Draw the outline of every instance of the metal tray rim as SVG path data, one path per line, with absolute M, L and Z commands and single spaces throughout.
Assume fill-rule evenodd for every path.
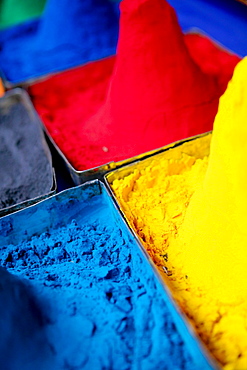
M 150 264 L 152 268 L 154 273 L 160 282 L 168 297 L 174 309 L 177 313 L 182 319 L 185 326 L 187 330 L 192 337 L 196 343 L 203 356 L 211 367 L 215 370 L 220 370 L 221 368 L 219 364 L 216 359 L 212 356 L 210 352 L 206 346 L 200 338 L 193 325 L 189 320 L 176 301 L 172 294 L 170 289 L 163 279 L 159 270 L 149 255 L 136 232 L 130 225 L 113 191 L 107 178 L 111 173 L 115 173 L 124 169 L 124 167 L 132 167 L 144 160 L 154 157 L 158 154 L 162 153 L 188 142 L 195 140 L 208 135 L 212 132 L 210 131 L 205 133 L 198 135 L 182 140 L 175 142 L 155 151 L 141 159 L 131 163 L 125 165 L 120 168 L 111 171 L 104 175 L 104 183 L 108 192 L 112 199 L 116 208 L 121 215 L 123 220 L 131 233 L 134 237 L 140 249 Z

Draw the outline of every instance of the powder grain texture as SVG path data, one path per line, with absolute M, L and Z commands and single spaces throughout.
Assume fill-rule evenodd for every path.
M 14 26 L 0 32 L 0 66 L 5 75 L 6 79 L 12 83 L 18 83 L 34 77 L 42 76 L 52 72 L 59 71 L 105 57 L 115 53 L 118 33 L 118 15 L 115 9 L 115 5 L 109 1 L 103 0 L 89 0 L 85 1 L 75 0 L 74 1 L 64 0 L 59 1 L 59 7 L 56 0 L 49 0 L 41 17 L 37 20 L 28 21 L 20 25 Z
M 200 139 L 190 142 L 196 146 L 190 154 L 182 146 L 175 149 L 169 159 L 169 151 L 157 164 L 158 159 L 143 169 L 136 169 L 122 180 L 115 180 L 113 187 L 130 221 L 155 261 L 168 276 L 168 282 L 181 306 L 193 322 L 200 336 L 224 369 L 236 369 L 241 370 L 247 368 L 247 340 L 246 319 L 247 315 L 246 296 L 246 243 L 246 192 L 245 188 L 246 180 L 245 162 L 246 146 L 246 92 L 247 60 L 243 59 L 237 66 L 225 94 L 221 97 L 219 109 L 215 121 L 209 159 L 205 150 L 205 157 L 196 159 L 203 147 Z
M 246 246 L 247 242 L 246 227 L 246 193 L 245 189 L 246 177 L 245 165 L 246 145 L 245 141 L 247 136 L 246 127 L 246 120 L 247 112 L 246 108 L 247 94 L 245 86 L 247 74 L 247 59 L 245 58 L 237 67 L 225 93 L 220 100 L 219 110 L 215 120 L 208 167 L 204 178 L 191 200 L 185 219 L 178 237 L 174 242 L 173 252 L 174 262 L 181 267 L 183 272 L 188 275 L 189 282 L 193 290 L 200 290 L 208 301 L 218 308 L 219 316 L 218 322 L 213 331 L 213 339 L 218 333 L 219 339 L 216 351 L 217 355 L 227 364 L 229 369 L 242 369 L 247 368 L 247 350 L 246 346 L 247 338 L 246 322 L 247 312 L 246 298 L 247 294 L 246 273 Z
M 13 229 L 13 243 L 4 244 L 4 238 L 1 239 L 0 264 L 13 274 L 18 276 L 21 281 L 33 294 L 42 319 L 41 329 L 49 351 L 47 356 L 49 368 L 56 369 L 178 369 L 197 370 L 196 366 L 189 354 L 186 346 L 177 331 L 165 303 L 163 290 L 157 282 L 149 265 L 140 253 L 118 218 L 114 216 L 109 204 L 109 199 L 101 195 L 94 194 L 89 188 L 88 199 L 84 199 L 84 206 L 75 196 L 69 197 L 60 204 L 58 200 L 47 207 L 46 212 L 52 214 L 51 220 L 57 224 L 55 228 L 43 226 L 47 221 L 46 213 L 34 207 L 23 219 L 18 221 L 19 237 L 14 226 L 14 217 L 5 218 L 2 222 L 4 233 L 10 242 Z M 23 368 L 21 360 L 16 360 L 16 366 L 12 366 L 11 346 L 4 353 L 0 351 L 2 358 L 10 370 Z M 19 321 L 14 328 L 10 318 L 6 323 L 0 322 L 1 326 L 6 325 L 10 331 L 18 333 L 18 348 L 21 353 L 23 344 Z M 26 239 L 22 236 L 30 233 L 30 227 L 37 230 L 38 224 L 47 230 L 41 234 L 36 232 Z M 20 306 L 13 308 L 11 298 L 8 304 L 14 315 Z M 25 219 L 29 217 L 29 231 L 25 225 Z M 3 349 L 5 337 L 1 337 L 0 344 Z M 35 223 L 30 215 L 33 211 L 37 221 Z M 46 369 L 37 362 L 36 367 Z M 29 315 L 28 309 L 23 315 Z M 56 213 L 60 215 L 61 221 Z
M 15 92 L 7 94 L 0 99 L 0 190 L 0 207 L 1 209 L 47 194 L 51 191 L 53 184 L 53 174 L 50 154 L 47 146 L 45 142 L 42 130 L 36 114 L 32 111 L 31 104 L 26 101 L 27 97 L 19 90 L 15 90 Z
M 67 72 L 30 87 L 29 91 L 35 106 L 53 138 L 76 170 L 84 170 L 113 161 L 122 160 L 162 146 L 173 141 L 210 130 L 217 110 L 219 97 L 225 89 L 226 85 L 239 58 L 220 50 L 208 40 L 198 42 L 199 35 L 190 36 L 186 42 L 178 23 L 175 12 L 165 0 L 124 0 L 120 5 L 120 31 L 116 59 L 111 58 L 95 62 L 76 70 Z M 57 91 L 59 97 L 53 98 Z

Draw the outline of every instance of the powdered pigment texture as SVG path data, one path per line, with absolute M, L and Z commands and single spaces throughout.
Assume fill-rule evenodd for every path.
M 220 100 L 219 110 L 215 120 L 209 159 L 209 135 L 168 151 L 162 156 L 154 157 L 153 162 L 143 162 L 141 169 L 138 165 L 122 180 L 115 180 L 112 186 L 130 222 L 142 240 L 148 251 L 160 268 L 164 270 L 169 277 L 168 282 L 176 298 L 183 309 L 193 321 L 200 336 L 224 369 L 236 369 L 241 370 L 247 368 L 247 333 L 246 326 L 247 312 L 246 297 L 247 293 L 246 282 L 246 193 L 246 114 L 247 91 L 246 93 L 247 63 L 246 57 L 237 66 L 226 91 Z
M 174 11 L 165 0 L 124 0 L 121 4 L 120 31 L 116 58 L 112 57 L 55 76 L 30 87 L 29 91 L 35 107 L 56 143 L 76 170 L 85 170 L 114 161 L 120 161 L 164 145 L 173 141 L 210 130 L 218 107 L 218 98 L 225 89 L 228 81 L 239 58 L 218 48 L 208 39 L 197 35 L 183 36 Z
M 18 276 L 31 292 L 42 320 L 39 328 L 32 335 L 42 334 L 41 338 L 46 340 L 41 348 L 45 354 L 49 348 L 49 353 L 43 356 L 43 360 L 47 359 L 48 364 L 43 367 L 37 361 L 32 368 L 47 369 L 169 369 L 210 369 L 198 357 L 193 361 L 189 354 L 188 349 L 175 327 L 164 298 L 164 292 L 154 275 L 149 264 L 140 252 L 119 216 L 116 212 L 106 192 L 100 193 L 98 182 L 69 190 L 14 215 L 3 218 L 0 223 L 2 230 L 0 241 L 0 264 L 13 274 Z M 12 349 L 4 347 L 5 337 L 1 337 L 1 358 L 8 369 L 18 369 L 23 368 L 21 361 L 16 360 L 12 367 Z M 21 354 L 23 347 L 21 327 L 17 321 L 14 328 L 11 319 L 0 323 L 20 338 L 16 346 Z M 19 313 L 19 303 L 15 308 L 10 300 L 8 304 L 14 315 Z M 30 345 L 30 357 L 37 348 Z M 24 316 L 30 314 L 28 308 Z
M 5 28 L 13 25 L 19 23 L 23 22 L 31 18 L 38 17 L 42 13 L 46 0 L 35 0 L 37 1 L 29 0 L 1 0 L 0 5 L 0 28 Z
M 53 173 L 50 153 L 48 147 L 45 142 L 41 126 L 26 93 L 20 89 L 16 89 L 11 92 L 5 94 L 0 100 L 0 180 L 0 209 L 2 209 L 34 198 L 48 194 L 51 190 L 53 185 Z
M 18 83 L 34 77 L 45 75 L 55 71 L 59 71 L 91 61 L 111 55 L 115 53 L 118 34 L 118 15 L 115 8 L 115 4 L 105 0 L 90 0 L 84 1 L 76 0 L 72 2 L 68 0 L 61 0 L 58 7 L 56 0 L 48 0 L 44 12 L 38 20 L 26 22 L 17 26 L 11 27 L 0 32 L 0 66 L 5 75 L 6 79 L 12 83 Z

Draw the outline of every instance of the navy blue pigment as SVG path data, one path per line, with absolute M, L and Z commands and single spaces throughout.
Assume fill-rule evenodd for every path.
M 53 184 L 53 173 L 51 156 L 42 131 L 40 123 L 33 109 L 27 93 L 21 89 L 13 89 L 5 94 L 0 100 L 0 214 L 10 211 L 10 207 L 21 204 L 26 201 L 32 201 L 36 198 L 40 198 L 45 196 L 51 192 Z
M 38 20 L 25 22 L 25 23 L 6 29 L 0 32 L 0 67 L 7 80 L 16 84 L 34 77 L 42 76 L 50 73 L 64 70 L 68 68 L 80 65 L 90 61 L 100 59 L 115 54 L 118 35 L 118 14 L 115 4 L 107 0 L 88 0 L 84 1 L 78 0 L 60 0 L 58 5 L 57 0 L 48 0 L 43 15 Z
M 35 302 L 37 314 L 27 306 L 26 312 L 17 300 L 8 299 L 4 308 L 0 306 L 0 319 L 4 310 L 10 311 L 12 316 L 21 315 L 25 323 L 25 316 L 31 317 L 31 328 L 37 327 L 37 315 L 40 317 L 38 328 L 30 333 L 30 338 L 34 337 L 33 344 L 28 353 L 32 360 L 30 369 L 80 369 L 122 369 L 149 369 L 195 370 L 199 367 L 189 354 L 188 345 L 184 343 L 174 324 L 172 317 L 167 307 L 163 290 L 123 222 L 119 217 L 106 193 L 99 194 L 98 182 L 90 186 L 80 187 L 66 191 L 38 205 L 4 218 L 0 222 L 2 232 L 0 238 L 0 264 L 12 274 L 18 277 Z M 22 326 L 10 317 L 4 322 L 0 321 L 0 331 L 5 333 L 8 327 L 16 337 L 14 354 L 10 346 L 4 348 L 5 336 L 0 335 L 0 350 L 5 349 L 1 359 L 7 364 L 6 369 L 15 370 L 23 368 L 22 348 L 25 344 L 22 340 Z M 41 348 L 44 364 L 37 359 L 37 363 L 32 362 L 37 349 L 38 341 L 42 342 Z M 206 365 L 199 369 L 210 369 Z M 15 363 L 11 358 L 15 355 Z

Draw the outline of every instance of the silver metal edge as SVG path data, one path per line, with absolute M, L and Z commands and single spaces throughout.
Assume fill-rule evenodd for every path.
M 102 193 L 102 188 L 99 180 L 95 179 L 97 180 L 88 181 L 87 183 L 81 184 L 75 187 L 70 188 L 63 190 L 58 193 L 55 193 L 53 190 L 53 194 L 50 195 L 44 199 L 30 205 L 30 206 L 16 210 L 14 216 L 13 214 L 13 218 L 16 214 L 22 213 L 29 209 L 29 210 L 40 205 L 44 202 L 52 200 L 56 198 L 61 199 L 66 195 L 66 193 L 72 192 L 76 190 L 76 188 L 81 187 L 81 188 L 85 187 L 85 188 L 90 186 L 92 185 L 96 185 L 97 183 L 99 190 L 99 194 Z M 3 218 L 6 217 L 12 216 L 12 214 L 7 214 L 3 216 Z M 2 219 L 0 216 L 0 220 L 2 221 Z
M 17 211 L 21 210 L 30 206 L 38 203 L 56 194 L 57 189 L 57 185 L 56 181 L 55 172 L 53 168 L 53 182 L 51 190 L 47 193 L 16 204 L 11 206 L 0 209 L 0 218 L 10 214 Z
M 187 330 L 192 338 L 193 338 L 200 351 L 207 362 L 214 370 L 222 370 L 219 364 L 214 358 L 206 346 L 197 333 L 195 328 L 186 315 L 182 310 L 174 298 L 169 287 L 168 287 L 163 279 L 159 270 L 149 255 L 136 232 L 130 225 L 127 218 L 122 210 L 118 201 L 107 179 L 110 174 L 115 172 L 119 172 L 125 168 L 129 168 L 133 167 L 140 162 L 149 158 L 154 157 L 158 154 L 177 147 L 187 142 L 192 141 L 205 136 L 212 132 L 208 132 L 203 134 L 197 135 L 193 137 L 176 142 L 163 148 L 158 150 L 151 154 L 135 162 L 127 164 L 127 165 L 112 171 L 108 172 L 104 177 L 104 184 L 107 190 L 113 201 L 116 208 L 121 215 L 124 222 L 131 233 L 134 237 L 141 251 L 149 263 L 150 263 L 154 273 L 160 282 L 169 300 L 177 314 L 181 317 Z M 178 327 L 180 334 L 184 337 L 183 331 Z
M 127 159 L 129 160 L 122 161 L 125 162 L 115 168 L 110 170 L 105 173 L 103 177 L 105 182 L 110 183 L 107 179 L 107 177 L 112 175 L 119 171 L 119 172 L 125 169 L 130 168 L 138 163 L 148 159 L 152 157 L 182 145 L 185 143 L 201 138 L 208 135 L 212 133 L 212 131 L 209 131 L 204 133 L 193 136 L 180 140 L 174 142 L 160 148 L 144 153 L 134 157 Z
M 121 161 L 115 162 L 109 162 L 96 167 L 91 168 L 87 170 L 79 171 L 74 168 L 65 155 L 55 142 L 40 117 L 40 121 L 45 132 L 50 142 L 57 152 L 62 159 L 68 170 L 73 181 L 75 185 L 79 185 L 91 180 L 96 179 L 103 180 L 105 175 L 110 172 L 121 168 L 138 160 L 146 159 L 148 157 L 154 154 L 159 154 L 157 153 L 162 152 L 167 149 L 167 145 L 135 156 Z M 172 147 L 180 144 L 181 141 L 178 141 L 168 145 L 170 147 Z M 188 141 L 190 138 L 183 139 Z M 191 137 L 192 140 L 194 137 Z
M 76 170 L 56 143 L 50 134 L 44 123 L 40 118 L 44 130 L 51 144 L 55 149 L 65 164 L 75 185 L 78 185 L 91 180 L 98 178 L 102 180 L 105 174 L 114 169 L 120 168 L 128 163 L 130 163 L 138 158 L 143 155 L 152 154 L 153 150 L 147 152 L 127 159 L 116 162 L 112 161 L 83 171 Z M 85 64 L 76 66 L 66 69 L 62 71 L 58 71 L 42 76 L 31 78 L 25 81 L 20 82 L 23 86 L 23 88 L 27 88 L 33 84 L 50 78 L 61 73 L 79 68 L 87 64 L 86 62 Z M 210 36 L 199 28 L 194 27 L 190 29 L 184 33 L 185 35 L 194 34 L 205 36 L 212 40 L 215 45 L 219 48 L 231 54 L 238 55 L 232 51 Z M 163 149 L 161 147 L 159 150 Z
M 91 168 L 87 170 L 81 171 L 76 170 L 69 161 L 65 155 L 55 142 L 42 120 L 40 117 L 40 121 L 42 125 L 42 127 L 46 134 L 48 139 L 53 147 L 54 147 L 56 151 L 62 159 L 68 170 L 72 179 L 75 184 L 76 185 L 80 185 L 86 182 L 96 179 L 103 179 L 103 175 L 110 169 L 105 169 L 106 166 L 110 166 L 110 164 L 115 162 L 111 162 L 101 166 Z

